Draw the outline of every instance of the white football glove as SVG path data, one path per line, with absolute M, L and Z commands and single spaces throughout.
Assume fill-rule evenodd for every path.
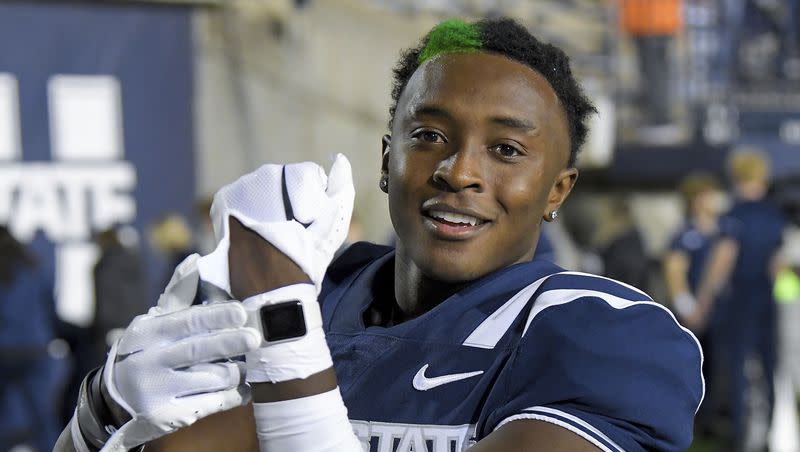
M 309 276 L 319 294 L 323 277 L 335 253 L 347 236 L 353 206 L 354 192 L 350 163 L 344 155 L 338 154 L 327 177 L 323 169 L 313 162 L 307 162 L 284 165 L 268 164 L 224 187 L 216 193 L 211 210 L 211 215 L 218 246 L 212 253 L 201 258 L 198 263 L 201 279 L 211 283 L 230 293 L 228 257 L 229 243 L 229 216 L 234 216 L 244 225 L 257 233 L 295 262 Z
M 261 341 L 260 332 L 244 326 L 248 315 L 240 303 L 218 303 L 191 307 L 198 281 L 196 263 L 198 255 L 194 254 L 179 264 L 157 306 L 135 318 L 112 348 L 104 368 L 102 378 L 110 396 L 133 417 L 113 434 L 104 447 L 104 451 L 125 451 L 189 425 L 206 416 L 242 405 L 250 399 L 237 363 L 218 361 L 242 355 L 258 347 Z

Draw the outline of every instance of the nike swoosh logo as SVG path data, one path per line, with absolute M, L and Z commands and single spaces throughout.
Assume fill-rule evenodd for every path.
M 484 373 L 484 371 L 478 371 L 446 375 L 430 378 L 426 377 L 425 373 L 429 365 L 425 364 L 416 374 L 413 380 L 413 387 L 420 391 L 426 391 L 439 386 L 450 383 L 480 375 Z

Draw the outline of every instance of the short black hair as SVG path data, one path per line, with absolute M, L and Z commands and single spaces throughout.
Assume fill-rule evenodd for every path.
M 509 18 L 482 19 L 472 24 L 468 24 L 469 28 L 476 28 L 480 36 L 479 51 L 498 54 L 525 65 L 537 71 L 550 83 L 566 113 L 570 139 L 570 153 L 568 167 L 574 166 L 580 149 L 586 139 L 588 132 L 587 120 L 590 115 L 596 112 L 596 108 L 586 96 L 571 70 L 568 57 L 560 48 L 540 41 L 518 22 Z M 432 33 L 438 29 L 434 28 L 421 41 L 417 47 L 404 50 L 393 71 L 392 104 L 389 111 L 390 115 L 389 127 L 391 128 L 399 99 L 410 78 L 426 59 L 420 57 L 427 48 Z

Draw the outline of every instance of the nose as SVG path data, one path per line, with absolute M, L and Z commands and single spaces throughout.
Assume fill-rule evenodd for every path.
M 432 177 L 433 182 L 439 189 L 456 192 L 467 189 L 471 189 L 481 192 L 484 188 L 484 184 L 482 176 L 482 153 L 477 149 L 472 149 L 465 146 L 450 154 L 444 159 L 437 164 Z

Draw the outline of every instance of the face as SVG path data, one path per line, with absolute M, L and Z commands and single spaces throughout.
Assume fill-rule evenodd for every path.
M 414 73 L 399 99 L 391 135 L 383 138 L 383 173 L 387 175 L 390 215 L 397 234 L 397 257 L 432 279 L 445 282 L 471 281 L 506 266 L 532 259 L 543 218 L 562 204 L 574 184 L 578 172 L 567 167 L 570 145 L 566 116 L 554 91 L 546 79 L 533 69 L 498 55 L 475 53 L 446 55 L 429 60 Z
M 723 212 L 725 208 L 725 203 L 724 194 L 720 191 L 716 189 L 710 188 L 698 194 L 694 200 L 694 211 L 698 214 L 710 215 L 717 216 Z

